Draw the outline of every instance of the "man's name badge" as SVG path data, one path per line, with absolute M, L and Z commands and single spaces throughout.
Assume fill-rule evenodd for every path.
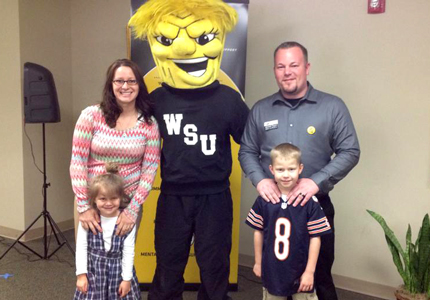
M 270 121 L 264 122 L 264 128 L 266 131 L 276 129 L 278 128 L 278 120 L 274 120 Z

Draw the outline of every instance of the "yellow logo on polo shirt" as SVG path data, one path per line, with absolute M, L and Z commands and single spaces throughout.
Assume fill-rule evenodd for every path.
M 307 133 L 311 135 L 313 135 L 316 131 L 315 127 L 313 126 L 309 126 L 307 129 Z

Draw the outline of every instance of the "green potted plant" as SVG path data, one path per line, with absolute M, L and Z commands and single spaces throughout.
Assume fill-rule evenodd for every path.
M 396 290 L 395 294 L 398 300 L 426 300 L 430 299 L 430 227 L 429 216 L 427 213 L 422 221 L 422 225 L 419 231 L 418 237 L 415 243 L 411 243 L 412 234 L 410 225 L 408 226 L 405 249 L 403 249 L 394 233 L 388 226 L 383 217 L 372 211 L 366 210 L 381 226 L 385 234 L 385 238 L 392 255 L 394 263 L 404 283 L 400 288 Z

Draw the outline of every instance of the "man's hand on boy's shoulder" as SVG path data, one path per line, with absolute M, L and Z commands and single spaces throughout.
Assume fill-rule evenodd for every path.
M 291 204 L 295 207 L 300 204 L 302 206 L 303 206 L 319 191 L 319 187 L 317 185 L 312 179 L 306 178 L 300 178 L 297 182 L 296 186 L 293 188 L 287 196 L 288 200 L 288 204 L 291 205 Z
M 273 179 L 268 178 L 264 178 L 266 179 L 262 179 L 257 185 L 256 188 L 259 194 L 264 200 L 268 202 L 272 202 L 274 204 L 279 203 L 281 194 L 278 187 L 276 183 Z

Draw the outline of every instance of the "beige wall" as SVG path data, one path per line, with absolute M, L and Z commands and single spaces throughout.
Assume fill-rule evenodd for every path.
M 48 209 L 56 222 L 60 223 L 71 219 L 73 208 L 73 194 L 70 187 L 68 171 L 71 149 L 71 137 L 73 128 L 71 74 L 71 24 L 70 5 L 68 1 L 46 0 L 42 1 L 20 0 L 20 27 L 21 55 L 22 67 L 25 62 L 31 62 L 39 64 L 49 69 L 53 74 L 57 90 L 62 122 L 45 124 L 46 140 L 46 167 L 47 181 L 51 184 L 47 191 L 47 201 Z M 25 220 L 27 225 L 40 214 L 43 208 L 43 197 L 42 193 L 43 175 L 34 167 L 28 140 L 24 136 L 24 168 L 25 200 Z M 37 164 L 42 170 L 43 162 L 42 124 L 26 124 L 26 130 L 32 141 Z M 42 220 L 35 224 L 35 228 L 43 226 Z
M 344 99 L 351 112 L 360 140 L 362 152 L 361 161 L 348 177 L 338 184 L 331 195 L 336 209 L 336 260 L 333 272 L 338 275 L 390 286 L 397 286 L 401 281 L 393 264 L 379 225 L 368 216 L 365 209 L 371 209 L 383 215 L 403 244 L 408 222 L 412 225 L 415 240 L 417 235 L 417 229 L 425 213 L 430 212 L 430 122 L 430 102 L 427 98 L 430 93 L 429 76 L 430 62 L 429 1 L 387 1 L 386 14 L 368 16 L 366 8 L 367 1 L 349 1 L 335 0 L 325 1 L 271 0 L 269 6 L 265 0 L 255 0 L 250 3 L 249 18 L 246 96 L 248 104 L 253 104 L 259 99 L 277 90 L 272 71 L 273 61 L 273 51 L 280 42 L 287 40 L 296 40 L 308 47 L 311 66 L 310 80 L 314 87 L 338 95 Z M 255 197 L 253 188 L 246 179 L 243 185 L 242 218 L 244 218 Z M 252 231 L 241 225 L 241 253 L 252 255 Z
M 19 11 L 18 2 L 13 0 L 9 0 L 1 2 L 0 17 L 0 79 L 2 90 L 0 100 L 2 109 L 0 111 L 2 126 L 0 126 L 0 139 L 1 143 L 0 152 L 2 170 L 0 173 L 0 190 L 2 191 L 0 215 L 0 226 L 6 226 L 11 228 L 24 229 L 24 217 L 23 210 L 24 206 L 23 177 L 23 151 L 21 107 L 22 98 L 21 89 L 20 51 L 19 28 Z
M 130 14 L 130 1 L 107 0 L 101 1 L 71 0 L 72 22 L 72 59 L 73 81 L 73 107 L 74 121 L 75 123 L 81 111 L 89 105 L 100 102 L 105 79 L 105 73 L 110 64 L 115 60 L 121 58 L 126 58 L 127 54 L 126 35 L 126 27 Z
M 0 176 L 1 188 L 5 196 L 0 214 L 0 233 L 6 236 L 17 237 L 43 210 L 43 176 L 34 165 L 30 148 L 30 143 L 24 133 L 24 128 L 32 142 L 36 164 L 43 170 L 42 147 L 42 124 L 23 124 L 22 90 L 23 70 L 24 63 L 30 61 L 44 66 L 52 72 L 55 80 L 61 112 L 61 123 L 46 124 L 46 152 L 47 178 L 50 185 L 47 191 L 48 209 L 56 222 L 63 228 L 70 227 L 73 214 L 73 194 L 71 190 L 68 169 L 70 158 L 72 129 L 73 131 L 71 76 L 71 18 L 69 1 L 41 1 L 21 0 L 19 1 L 2 1 L 2 8 L 0 12 L 1 34 L 2 38 L 0 56 L 1 64 L 0 77 L 3 87 L 2 108 L 1 114 L 4 126 L 0 129 L 2 144 L 0 152 L 5 167 Z M 40 228 L 43 224 L 42 219 L 33 226 L 28 239 L 41 233 Z
M 104 80 L 105 70 L 115 59 L 126 57 L 126 26 L 130 11 L 129 3 L 124 1 L 63 1 L 47 0 L 43 1 L 21 0 L 19 1 L 2 1 L 0 25 L 2 36 L 0 58 L 2 65 L 0 75 L 5 87 L 4 92 L 2 118 L 8 126 L 4 126 L 0 131 L 4 146 L 0 149 L 7 172 L 1 172 L 0 179 L 2 190 L 14 200 L 7 199 L 8 205 L 0 211 L 0 234 L 11 237 L 17 237 L 43 210 L 43 196 L 42 191 L 43 177 L 33 163 L 29 142 L 24 134 L 22 103 L 22 70 L 24 63 L 30 61 L 44 66 L 52 72 L 55 80 L 61 112 L 61 123 L 46 124 L 46 151 L 47 179 L 50 186 L 47 191 L 48 209 L 56 222 L 63 228 L 72 226 L 73 210 L 73 198 L 68 171 L 70 159 L 73 128 L 80 111 L 86 106 L 100 101 Z M 31 140 L 38 168 L 43 169 L 42 150 L 42 124 L 26 124 L 25 129 Z M 31 229 L 40 228 L 43 224 L 41 219 Z M 41 231 L 33 230 L 29 237 L 36 236 Z

